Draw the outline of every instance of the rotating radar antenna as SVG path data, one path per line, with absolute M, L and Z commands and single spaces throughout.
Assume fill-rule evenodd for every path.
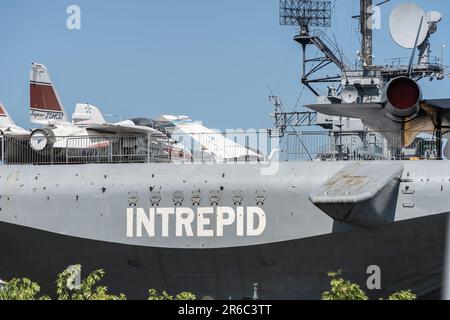
M 280 0 L 280 25 L 296 26 L 300 26 L 303 34 L 309 33 L 309 27 L 331 27 L 331 1 L 316 1 L 294 0 Z

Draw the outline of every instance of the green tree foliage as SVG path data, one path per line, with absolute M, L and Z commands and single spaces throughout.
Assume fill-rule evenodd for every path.
M 76 265 L 68 268 L 59 274 L 56 281 L 56 291 L 58 300 L 126 300 L 125 294 L 116 295 L 110 294 L 107 287 L 98 285 L 105 275 L 104 271 L 100 269 L 95 271 L 90 274 L 83 280 L 77 275 L 81 275 L 82 266 Z M 50 297 L 46 296 L 37 297 L 40 291 L 40 286 L 36 283 L 28 279 L 24 278 L 22 279 L 12 279 L 6 283 L 0 290 L 0 300 L 50 300 Z M 188 292 L 183 292 L 173 296 L 164 291 L 161 295 L 155 288 L 149 291 L 149 296 L 148 300 L 195 300 L 196 296 L 192 293 Z
M 331 291 L 325 291 L 322 295 L 322 300 L 368 300 L 366 293 L 361 289 L 359 285 L 343 279 L 337 276 L 341 275 L 341 271 L 336 272 L 329 272 L 328 275 L 331 279 Z
M 322 295 L 322 300 L 367 300 L 369 299 L 367 295 L 361 288 L 358 284 L 345 280 L 340 277 L 342 273 L 340 269 L 339 271 L 335 272 L 329 272 L 328 275 L 331 279 L 330 283 L 332 288 L 328 291 L 325 291 Z M 403 291 L 397 292 L 388 297 L 386 300 L 416 300 L 417 296 L 409 290 L 407 291 Z
M 182 292 L 176 295 L 176 300 L 197 300 L 196 295 L 190 292 Z
M 117 296 L 108 293 L 108 288 L 105 286 L 96 286 L 101 281 L 105 274 L 104 270 L 97 270 L 88 275 L 80 284 L 74 283 L 77 274 L 81 274 L 81 265 L 76 265 L 63 271 L 63 272 L 58 275 L 56 283 L 58 300 L 126 300 L 125 295 L 121 294 Z
M 0 291 L 0 300 L 47 300 L 51 298 L 45 296 L 37 297 L 40 291 L 40 286 L 36 283 L 26 278 L 20 279 L 13 279 L 5 284 L 5 285 Z
M 412 290 L 409 290 L 405 291 L 401 291 L 393 294 L 386 299 L 388 300 L 416 300 L 417 298 L 416 294 L 410 291 Z
M 175 296 L 173 296 L 169 294 L 165 291 L 163 291 L 161 295 L 158 291 L 154 289 L 150 289 L 149 291 L 149 295 L 148 300 L 196 300 L 196 296 L 192 293 L 188 292 L 182 292 L 180 293 Z
M 79 279 L 79 283 L 76 283 L 77 275 L 81 274 L 81 265 L 76 265 L 65 270 L 59 274 L 56 281 L 57 297 L 58 300 L 127 300 L 124 294 L 117 295 L 109 294 L 107 286 L 99 286 L 98 284 L 103 278 L 105 273 L 102 269 L 94 271 L 83 280 Z M 340 270 L 336 272 L 329 272 L 331 288 L 322 294 L 322 300 L 368 300 L 368 297 L 358 284 L 351 282 L 340 277 L 342 273 Z M 19 279 L 15 278 L 5 283 L 4 287 L 0 289 L 0 300 L 50 300 L 48 296 L 39 296 L 40 291 L 40 287 L 37 283 L 25 278 Z M 169 294 L 165 290 L 161 293 L 154 289 L 150 289 L 149 292 L 148 300 L 195 300 L 196 296 L 192 293 L 188 292 L 182 292 L 174 296 Z M 388 297 L 386 300 L 416 300 L 417 296 L 409 290 L 397 292 Z

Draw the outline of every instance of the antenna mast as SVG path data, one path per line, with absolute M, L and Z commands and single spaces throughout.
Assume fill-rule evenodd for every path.
M 331 27 L 331 20 L 332 10 L 331 1 L 319 0 L 280 0 L 280 24 L 283 25 L 300 27 L 299 34 L 295 36 L 294 40 L 300 44 L 302 48 L 303 68 L 302 83 L 312 91 L 318 97 L 319 93 L 312 85 L 323 83 L 341 83 L 341 72 L 347 68 L 346 61 L 343 61 L 344 56 L 338 47 L 330 41 L 324 32 L 317 29 Z M 339 74 L 325 75 L 318 73 L 330 64 L 334 64 L 339 70 Z M 319 50 L 319 53 L 314 56 L 308 55 L 307 47 L 312 46 Z M 339 53 L 336 56 L 335 52 Z
M 362 37 L 361 52 L 361 56 L 364 68 L 370 68 L 373 63 L 373 40 L 372 19 L 373 9 L 372 4 L 372 0 L 360 0 L 360 29 Z

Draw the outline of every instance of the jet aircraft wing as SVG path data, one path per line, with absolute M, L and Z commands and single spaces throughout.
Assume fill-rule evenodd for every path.
M 213 156 L 216 160 L 223 161 L 248 158 L 255 159 L 262 159 L 261 155 L 226 137 L 206 127 L 199 123 L 191 122 L 184 122 L 180 123 L 174 123 L 178 132 L 183 135 L 187 135 L 200 145 L 203 151 Z
M 101 133 L 118 134 L 124 135 L 128 134 L 132 134 L 134 135 L 139 134 L 148 135 L 159 137 L 167 137 L 163 133 L 153 128 L 148 127 L 144 126 L 139 126 L 135 125 L 132 121 L 124 121 L 119 123 L 111 124 L 90 124 L 86 126 L 87 131 L 88 130 L 96 131 Z
M 364 103 L 362 104 L 319 104 L 305 105 L 305 107 L 325 115 L 352 118 L 363 119 L 380 113 L 383 108 L 383 104 L 373 103 Z

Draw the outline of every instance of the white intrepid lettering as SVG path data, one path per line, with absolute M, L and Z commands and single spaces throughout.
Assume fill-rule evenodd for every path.
M 214 235 L 214 230 L 208 229 L 210 230 L 204 228 L 209 225 L 210 225 L 211 221 L 211 219 L 207 217 L 205 217 L 206 214 L 210 214 L 210 215 L 214 213 L 214 208 L 212 207 L 207 207 L 203 208 L 198 208 L 197 213 L 197 236 L 200 237 L 213 237 Z
M 157 214 L 162 216 L 162 237 L 169 237 L 169 215 L 173 215 L 175 212 L 174 208 L 158 208 L 157 210 Z
M 140 208 L 128 208 L 126 214 L 126 236 L 130 238 L 135 237 L 141 237 L 145 234 L 149 237 L 161 237 L 165 238 L 175 235 L 175 237 L 223 237 L 224 235 L 241 237 L 245 236 L 252 237 L 261 236 L 264 232 L 267 226 L 267 219 L 264 210 L 258 207 L 238 207 L 235 209 L 231 207 L 201 207 L 194 209 L 186 207 L 179 207 L 175 208 L 150 208 L 147 215 L 146 209 Z M 172 214 L 175 219 L 169 218 Z
M 266 227 L 266 223 L 265 214 L 263 210 L 261 208 L 257 207 L 248 207 L 247 212 L 247 236 L 258 236 L 262 234 Z M 255 229 L 254 224 L 254 217 L 255 213 L 258 217 L 259 224 Z
M 222 237 L 224 232 L 224 226 L 228 226 L 232 225 L 235 221 L 236 218 L 234 209 L 229 207 L 220 207 L 218 208 L 217 209 L 217 219 L 216 230 L 216 234 L 218 237 Z M 224 216 L 226 213 L 227 217 L 225 218 Z
M 133 208 L 128 208 L 127 211 L 127 237 L 129 238 L 133 237 L 133 218 L 134 212 Z
M 236 234 L 239 238 L 240 237 L 244 236 L 244 208 L 242 207 L 238 207 L 237 210 L 237 217 L 236 230 Z
M 186 236 L 190 237 L 194 236 L 192 228 L 192 224 L 195 218 L 195 214 L 193 210 L 190 208 L 177 208 L 176 211 L 176 237 L 182 237 L 183 235 L 183 227 L 186 233 Z
M 137 209 L 136 220 L 137 227 L 136 236 L 138 237 L 142 237 L 142 227 L 144 227 L 149 237 L 154 237 L 155 235 L 155 222 L 154 224 L 155 216 L 155 212 L 154 208 L 150 208 L 150 212 L 148 217 L 144 209 L 140 208 Z

